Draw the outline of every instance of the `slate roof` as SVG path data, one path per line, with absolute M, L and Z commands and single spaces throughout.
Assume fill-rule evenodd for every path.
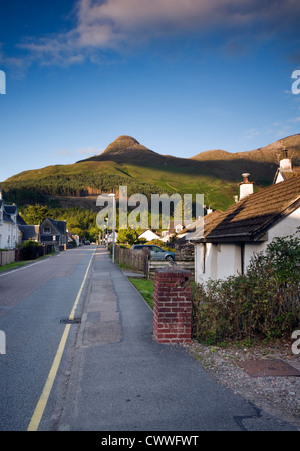
M 23 225 L 19 225 L 19 229 L 20 229 L 23 235 L 23 239 L 24 241 L 31 240 L 38 240 L 39 234 L 39 226 L 31 225 L 25 225 L 21 224 Z
M 17 224 L 20 225 L 27 225 L 23 218 L 18 214 L 17 217 Z
M 0 209 L 2 209 L 3 213 L 3 221 L 7 223 L 14 224 L 14 222 L 11 217 L 10 215 L 13 214 L 9 211 L 11 210 L 7 207 L 11 207 L 6 205 L 5 205 L 2 199 L 0 199 Z
M 264 236 L 268 229 L 284 218 L 293 211 L 300 207 L 300 177 L 295 177 L 263 189 L 258 192 L 248 196 L 232 206 L 223 213 L 219 214 L 214 224 L 210 224 L 205 228 L 204 239 L 206 241 L 246 241 L 259 241 L 264 240 Z
M 66 222 L 64 221 L 57 221 L 53 219 L 48 217 L 47 220 L 49 220 L 52 224 L 57 230 L 61 235 L 67 234 L 66 233 Z
M 3 213 L 3 220 L 4 222 L 14 224 L 14 222 L 11 217 L 6 211 L 4 208 Z
M 204 217 L 204 233 L 197 235 L 197 231 L 186 236 L 185 238 L 200 242 L 224 242 L 247 241 L 264 241 L 266 232 L 279 221 L 298 208 L 300 208 L 300 177 L 294 177 L 287 180 L 263 189 L 258 192 L 248 196 L 232 206 L 224 212 L 220 211 L 216 211 Z
M 4 205 L 4 207 L 7 213 L 8 214 L 10 215 L 18 213 L 17 212 L 17 206 L 15 205 Z

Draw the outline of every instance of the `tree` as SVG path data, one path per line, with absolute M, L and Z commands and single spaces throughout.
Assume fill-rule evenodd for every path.
M 46 206 L 38 205 L 29 205 L 22 211 L 21 215 L 25 222 L 30 225 L 38 225 L 42 223 L 47 217 L 51 217 L 51 214 Z
M 121 229 L 118 231 L 118 235 L 117 242 L 122 243 L 126 243 L 130 245 L 136 244 L 139 240 L 139 235 L 141 234 L 141 230 L 139 229 L 135 230 L 130 228 L 131 227 L 127 227 L 127 229 Z

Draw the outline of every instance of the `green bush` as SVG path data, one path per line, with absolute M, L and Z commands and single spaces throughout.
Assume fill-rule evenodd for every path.
M 44 247 L 38 243 L 34 241 L 29 240 L 19 246 L 18 248 L 19 256 L 18 260 L 33 260 L 44 255 Z
M 193 307 L 194 311 L 193 320 L 193 332 L 196 339 L 212 344 L 233 340 L 266 339 L 270 340 L 285 337 L 289 337 L 293 330 L 299 328 L 300 322 L 300 239 L 297 235 L 274 239 L 265 252 L 256 254 L 252 259 L 245 275 L 239 275 L 230 277 L 225 280 L 209 281 L 205 286 L 199 286 L 195 291 Z

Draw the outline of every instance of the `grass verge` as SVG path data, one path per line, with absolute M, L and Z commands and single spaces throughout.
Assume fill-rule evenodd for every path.
M 150 307 L 152 310 L 153 308 L 153 299 L 154 281 L 146 279 L 138 279 L 130 277 L 129 276 L 129 280 L 135 287 L 140 293 Z
M 25 260 L 18 262 L 14 262 L 10 264 L 5 265 L 1 267 L 0 268 L 0 272 L 2 272 L 6 271 L 20 267 L 34 263 L 42 260 L 49 257 L 57 254 L 56 252 L 52 252 L 52 253 L 46 255 L 38 258 L 34 260 Z

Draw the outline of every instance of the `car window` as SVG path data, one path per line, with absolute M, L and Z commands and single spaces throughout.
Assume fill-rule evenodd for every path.
M 164 252 L 164 250 L 157 246 L 153 246 L 153 249 L 152 250 L 156 252 Z

